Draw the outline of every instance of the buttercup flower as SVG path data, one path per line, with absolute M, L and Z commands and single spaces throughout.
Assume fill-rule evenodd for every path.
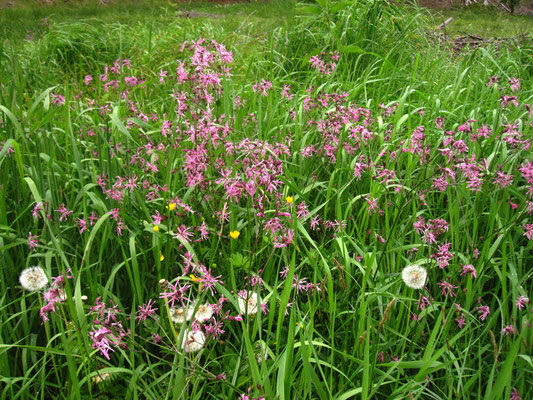
M 20 283 L 25 290 L 32 291 L 36 291 L 41 289 L 45 287 L 48 282 L 48 278 L 46 276 L 43 269 L 39 266 L 33 266 L 35 267 L 30 267 L 23 270 L 20 275 L 19 280 Z
M 419 289 L 423 288 L 427 277 L 427 271 L 423 267 L 416 265 L 411 265 L 404 268 L 402 272 L 402 278 L 405 284 L 409 287 L 415 289 Z
M 232 231 L 231 230 L 230 235 L 233 239 L 237 239 L 239 237 L 240 233 L 239 231 L 235 230 L 236 231 Z

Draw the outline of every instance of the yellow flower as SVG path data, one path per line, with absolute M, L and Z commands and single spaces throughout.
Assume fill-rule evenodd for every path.
M 160 254 L 160 261 L 163 261 L 165 258 L 163 254 L 161 252 Z
M 197 283 L 202 281 L 194 275 L 192 274 L 191 273 L 190 277 L 192 281 Z
M 154 225 L 153 227 L 153 231 L 156 232 L 158 232 L 160 228 L 159 227 L 158 225 Z
M 289 196 L 287 197 L 286 198 L 286 202 L 290 204 L 292 204 L 294 200 L 293 197 Z
M 176 203 L 169 203 L 168 207 L 167 205 L 166 207 L 169 211 L 173 211 L 175 208 L 176 207 Z
M 240 233 L 239 231 L 235 230 L 236 231 L 232 231 L 231 230 L 230 235 L 233 239 L 237 239 L 239 237 Z

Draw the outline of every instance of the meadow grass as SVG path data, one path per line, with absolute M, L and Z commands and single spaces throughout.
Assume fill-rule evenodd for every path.
M 82 2 L 60 3 L 44 6 L 36 6 L 35 1 L 21 1 L 15 6 L 6 8 L 0 12 L 0 33 L 1 37 L 12 40 L 18 40 L 26 38 L 37 38 L 48 30 L 48 20 L 52 21 L 57 24 L 66 23 L 70 25 L 77 22 L 91 25 L 97 28 L 109 24 L 118 24 L 125 26 L 146 28 L 151 25 L 154 30 L 163 29 L 166 25 L 179 23 L 185 13 L 190 12 L 194 21 L 201 22 L 209 21 L 213 27 L 221 27 L 229 33 L 235 29 L 244 22 L 254 23 L 254 31 L 258 36 L 268 33 L 276 27 L 283 26 L 291 15 L 290 11 L 293 6 L 291 1 L 279 0 L 268 2 L 243 2 L 220 4 L 209 2 L 190 2 L 155 0 L 147 1 L 126 0 L 116 1 L 105 4 L 97 0 L 87 0 Z
M 433 18 L 435 28 L 451 17 L 453 18 L 452 22 L 446 27 L 446 33 L 452 36 L 470 34 L 477 35 L 488 38 L 493 37 L 512 37 L 526 33 L 533 34 L 533 16 L 529 15 L 511 15 L 508 13 L 480 6 L 475 6 L 465 9 L 455 8 L 436 10 L 426 10 L 427 14 Z
M 456 55 L 435 46 L 425 35 L 430 26 L 421 9 L 375 0 L 335 2 L 321 0 L 314 3 L 255 3 L 217 7 L 185 5 L 200 12 L 227 13 L 225 19 L 168 19 L 164 12 L 143 20 L 141 4 L 130 5 L 131 19 L 115 21 L 113 8 L 71 20 L 69 7 L 60 8 L 31 40 L 23 39 L 14 18 L 26 9 L 2 11 L 1 18 L 10 18 L 13 37 L 2 42 L 0 65 L 0 268 L 0 398 L 193 399 L 528 399 L 533 395 L 531 346 L 533 203 L 533 168 L 531 154 L 533 47 L 481 48 Z

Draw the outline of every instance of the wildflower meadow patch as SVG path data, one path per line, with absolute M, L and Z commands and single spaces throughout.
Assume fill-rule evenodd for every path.
M 91 38 L 61 47 L 70 51 L 50 52 L 61 29 L 68 34 L 70 26 L 50 24 L 43 36 L 3 46 L 0 73 L 0 233 L 1 287 L 0 364 L 1 398 L 194 399 L 528 399 L 533 395 L 532 376 L 533 157 L 531 147 L 533 120 L 533 48 L 483 49 L 457 56 L 422 39 L 428 23 L 417 9 L 377 0 L 359 2 L 306 3 L 295 10 L 290 23 L 264 35 L 261 41 L 203 22 L 187 32 L 178 21 L 166 31 L 125 26 L 113 28 L 131 33 L 91 53 Z

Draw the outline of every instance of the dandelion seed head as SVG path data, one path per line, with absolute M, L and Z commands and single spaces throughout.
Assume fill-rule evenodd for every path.
M 170 309 L 170 316 L 172 321 L 177 324 L 182 324 L 187 321 L 189 321 L 192 317 L 192 311 L 191 307 L 176 307 Z
M 110 377 L 110 374 L 108 373 L 99 373 L 98 375 L 94 375 L 91 379 L 94 385 L 102 382 L 106 380 Z
M 36 291 L 41 289 L 45 287 L 48 282 L 48 279 L 43 269 L 39 266 L 33 266 L 35 267 L 30 267 L 23 270 L 20 275 L 19 280 L 20 283 L 25 290 L 32 291 Z
M 427 271 L 423 267 L 416 265 L 409 265 L 403 269 L 402 274 L 402 278 L 405 284 L 409 287 L 415 289 L 422 289 L 426 281 L 427 275 Z
M 210 319 L 213 315 L 213 309 L 210 304 L 205 303 L 199 306 L 195 315 L 195 320 L 198 322 L 204 322 Z
M 182 344 L 182 348 L 185 348 L 186 352 L 190 353 L 191 352 L 196 352 L 202 349 L 205 343 L 205 334 L 201 331 L 190 331 L 188 330 L 184 332 L 184 336 Z
M 246 314 L 252 315 L 257 313 L 258 307 L 260 300 L 257 293 L 243 292 L 245 293 L 239 293 L 238 300 L 239 309 L 241 313 Z

